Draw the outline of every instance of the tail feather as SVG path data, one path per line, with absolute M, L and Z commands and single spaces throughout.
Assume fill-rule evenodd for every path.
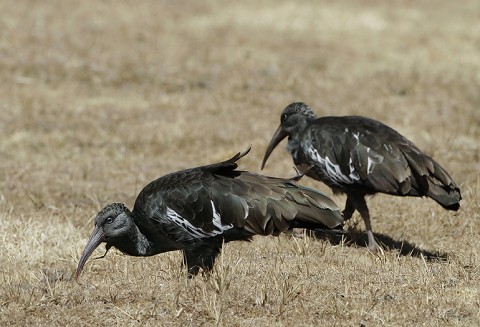
M 298 214 L 296 215 L 295 220 L 299 225 L 304 224 L 306 229 L 308 224 L 316 224 L 320 223 L 325 226 L 331 229 L 343 225 L 343 218 L 339 208 L 332 200 L 322 193 L 316 190 L 302 186 L 296 183 L 294 188 L 288 188 L 293 200 L 297 205 Z
M 460 203 L 461 197 L 460 188 L 451 186 L 444 187 L 434 184 L 429 181 L 429 189 L 426 195 L 434 200 L 438 203 L 444 208 L 448 210 L 457 211 L 460 207 Z
M 459 188 L 445 169 L 444 169 L 430 157 L 419 152 L 404 152 L 406 158 L 413 175 L 412 185 L 413 191 L 411 195 L 428 196 L 434 200 L 447 210 L 458 210 L 460 206 L 459 202 L 462 198 L 461 193 Z
M 250 188 L 243 199 L 248 202 L 248 211 L 244 221 L 246 226 L 252 233 L 265 235 L 272 234 L 276 235 L 281 232 L 285 232 L 293 226 L 315 229 L 320 228 L 332 229 L 343 225 L 343 218 L 340 210 L 336 204 L 324 194 L 316 190 L 302 186 L 293 180 L 263 176 L 247 172 L 242 172 L 239 176 L 233 180 L 236 183 L 247 183 Z
M 460 207 L 461 193 L 459 188 L 450 176 L 442 167 L 432 160 L 434 165 L 434 170 L 429 174 L 427 178 L 429 187 L 426 195 L 434 200 L 447 210 L 457 211 Z

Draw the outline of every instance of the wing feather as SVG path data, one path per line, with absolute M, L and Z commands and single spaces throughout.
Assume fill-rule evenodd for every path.
M 149 226 L 153 225 L 158 229 L 169 230 L 175 242 L 192 242 L 199 239 L 214 237 L 223 234 L 227 241 L 247 237 L 253 234 L 277 234 L 291 228 L 293 221 L 300 225 L 307 222 L 313 226 L 334 228 L 340 226 L 343 222 L 339 209 L 329 198 L 317 191 L 301 186 L 293 180 L 274 178 L 237 170 L 235 161 L 245 154 L 238 154 L 231 159 L 217 164 L 195 168 L 167 175 L 156 180 L 145 187 L 139 195 L 135 203 L 133 212 L 142 212 L 142 216 L 146 216 L 150 218 Z

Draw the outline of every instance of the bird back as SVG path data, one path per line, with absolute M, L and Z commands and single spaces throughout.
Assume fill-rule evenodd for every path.
M 140 193 L 135 203 L 133 212 L 135 217 L 147 217 L 147 221 L 136 221 L 137 225 L 147 233 L 147 229 L 166 230 L 165 234 L 174 235 L 176 242 L 192 242 L 199 239 L 215 237 L 222 235 L 226 241 L 242 239 L 255 234 L 267 235 L 280 233 L 294 227 L 327 228 L 334 228 L 342 225 L 343 219 L 340 211 L 333 201 L 320 192 L 300 185 L 295 180 L 270 177 L 244 171 L 238 171 L 236 161 L 248 153 L 249 149 L 223 162 L 176 172 L 162 177 L 147 185 Z
M 410 141 L 398 132 L 382 123 L 365 117 L 355 116 L 323 117 L 316 120 L 304 133 L 304 137 L 312 146 L 305 146 L 306 152 L 309 148 L 316 152 L 310 158 L 321 158 L 325 162 L 323 170 L 313 169 L 314 178 L 322 180 L 331 187 L 346 192 L 357 192 L 367 194 L 373 194 L 379 192 L 396 195 L 407 196 L 427 196 L 433 199 L 445 208 L 451 210 L 458 210 L 461 197 L 460 190 L 446 170 L 430 157 L 422 152 Z M 326 170 L 332 173 L 325 173 Z

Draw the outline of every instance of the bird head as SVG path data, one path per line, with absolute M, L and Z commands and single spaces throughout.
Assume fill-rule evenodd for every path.
M 127 234 L 133 223 L 130 210 L 124 205 L 120 203 L 113 203 L 102 209 L 96 216 L 94 229 L 79 261 L 75 276 L 77 280 L 86 262 L 93 252 L 101 243 L 106 242 L 106 248 L 107 252 L 113 246 L 124 236 Z
M 267 160 L 271 153 L 274 149 L 285 137 L 290 136 L 294 133 L 304 129 L 307 125 L 308 122 L 317 118 L 315 114 L 309 106 L 304 103 L 300 102 L 295 102 L 287 106 L 283 111 L 281 115 L 280 124 L 273 136 L 268 146 L 266 151 L 262 162 L 261 169 L 263 169 Z

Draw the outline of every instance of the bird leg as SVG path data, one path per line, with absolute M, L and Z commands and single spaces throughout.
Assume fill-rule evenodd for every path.
M 347 203 L 344 212 L 350 213 L 346 209 L 352 210 L 348 206 L 349 200 L 360 214 L 364 221 L 367 233 L 368 243 L 368 249 L 375 252 L 380 249 L 380 247 L 375 240 L 372 229 L 369 212 L 364 196 L 349 196 L 347 199 Z
M 184 249 L 183 251 L 184 255 L 184 264 L 186 264 L 188 271 L 188 277 L 191 278 L 197 275 L 201 267 L 205 272 L 209 272 L 213 267 L 216 257 L 221 249 L 221 245 L 214 244 L 210 245 L 203 244 L 196 247 Z
M 344 220 L 345 221 L 349 220 L 352 216 L 355 210 L 355 207 L 349 197 L 347 197 L 345 208 L 342 213 Z

